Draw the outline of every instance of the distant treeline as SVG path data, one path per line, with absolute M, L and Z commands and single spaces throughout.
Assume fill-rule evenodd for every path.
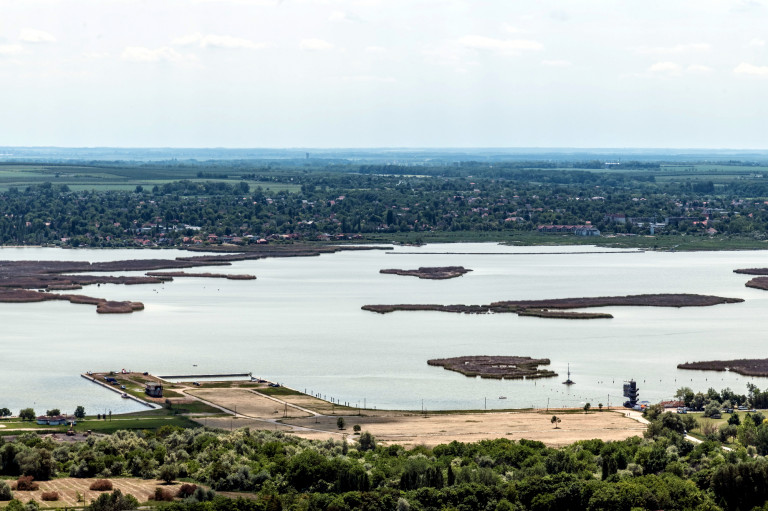
M 604 234 L 649 234 L 652 223 L 657 236 L 685 234 L 707 236 L 715 233 L 764 239 L 768 225 L 768 179 L 758 174 L 748 178 L 700 179 L 685 172 L 672 176 L 641 168 L 652 164 L 632 162 L 636 170 L 592 170 L 573 168 L 528 168 L 528 163 L 554 167 L 563 163 L 541 162 L 464 163 L 456 165 L 419 166 L 385 165 L 308 165 L 297 170 L 287 166 L 248 166 L 245 161 L 226 161 L 168 169 L 151 163 L 128 166 L 99 161 L 99 167 L 45 166 L 42 171 L 54 173 L 53 180 L 22 187 L 11 186 L 0 194 L 0 244 L 61 244 L 99 246 L 131 246 L 140 235 L 145 243 L 177 245 L 194 235 L 207 242 L 207 235 L 238 237 L 245 242 L 275 235 L 290 235 L 310 240 L 325 236 L 433 232 L 532 233 L 542 225 L 582 225 L 590 222 Z M 78 181 L 68 176 L 97 175 L 106 164 L 110 177 L 142 182 L 129 190 L 75 191 L 66 183 Z

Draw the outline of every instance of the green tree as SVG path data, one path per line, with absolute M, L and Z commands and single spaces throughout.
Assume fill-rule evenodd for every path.
M 336 424 L 339 430 L 343 430 L 345 426 L 345 422 L 343 417 L 338 417 Z
M 368 431 L 361 434 L 358 440 L 360 450 L 364 451 L 373 450 L 376 448 L 376 444 L 375 437 Z
M 586 403 L 583 408 L 586 415 L 586 413 L 588 413 L 591 408 L 591 404 L 590 403 Z
M 31 448 L 22 451 L 16 455 L 16 461 L 22 474 L 32 476 L 37 480 L 47 480 L 55 475 L 56 467 L 56 462 L 53 458 L 51 451 L 44 448 Z
M 46 411 L 46 415 L 50 417 L 51 416 L 56 416 L 61 415 L 60 409 L 56 408 L 49 410 Z
M 86 414 L 84 407 L 80 405 L 78 405 L 75 410 L 74 415 L 76 418 L 81 419 L 85 418 Z
M 36 419 L 36 415 L 34 409 L 30 408 L 26 408 L 19 411 L 19 418 L 23 420 L 34 420 Z
M 162 480 L 167 484 L 169 484 L 178 477 L 179 471 L 178 467 L 174 464 L 163 464 L 159 469 L 158 473 L 158 477 Z
M 757 440 L 757 428 L 748 413 L 747 417 L 738 428 L 737 436 L 738 440 L 744 447 L 753 446 Z
M 0 408 L 0 417 L 7 417 L 11 415 L 11 411 L 7 408 Z
M 711 417 L 716 414 L 720 413 L 720 406 L 718 402 L 714 401 L 711 401 L 705 406 L 703 416 L 706 417 Z
M 558 425 L 561 421 L 561 419 L 554 415 L 553 415 L 550 421 L 551 423 L 555 425 L 555 429 L 559 429 L 559 427 Z

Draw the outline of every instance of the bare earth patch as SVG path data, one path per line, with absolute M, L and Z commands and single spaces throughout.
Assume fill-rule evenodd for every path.
M 249 417 L 256 418 L 278 419 L 284 417 L 286 406 L 282 403 L 254 393 L 246 389 L 226 388 L 222 389 L 207 389 L 189 390 L 187 393 Z M 290 405 L 287 405 L 287 417 L 306 417 L 312 415 Z
M 91 500 L 95 500 L 102 492 L 89 490 L 90 485 L 97 479 L 93 478 L 62 478 L 49 481 L 40 481 L 38 491 L 13 491 L 14 498 L 26 503 L 34 498 L 42 507 L 55 507 L 60 508 L 78 506 L 76 494 L 79 492 L 84 498 L 85 504 L 89 504 Z M 111 480 L 115 489 L 120 489 L 123 494 L 131 494 L 141 502 L 147 502 L 150 496 L 154 495 L 155 488 L 160 487 L 167 488 L 174 492 L 180 484 L 166 485 L 161 481 L 132 478 L 116 478 Z M 59 493 L 59 501 L 42 502 L 42 492 L 55 491 Z M 81 501 L 80 506 L 85 505 Z
M 352 435 L 352 426 L 359 423 L 363 430 L 371 432 L 381 444 L 399 444 L 409 447 L 420 445 L 433 446 L 453 441 L 474 442 L 481 440 L 500 438 L 537 440 L 554 447 L 564 446 L 579 440 L 598 438 L 606 441 L 621 440 L 634 436 L 641 436 L 646 426 L 628 417 L 621 411 L 605 411 L 586 414 L 580 413 L 560 414 L 542 411 L 538 412 L 513 412 L 438 414 L 425 416 L 418 414 L 369 417 L 363 416 L 345 416 L 346 430 L 338 430 L 335 417 L 326 417 L 286 420 L 285 423 L 323 430 L 323 432 L 303 431 L 295 432 L 298 436 L 315 439 L 338 438 L 342 434 Z M 550 421 L 555 414 L 562 418 L 559 429 L 554 429 Z
M 290 432 L 294 429 L 292 427 L 274 422 L 270 422 L 266 419 L 255 419 L 240 417 L 191 417 L 190 419 L 205 427 L 218 428 L 226 430 L 234 430 L 247 427 L 253 430 L 281 431 Z

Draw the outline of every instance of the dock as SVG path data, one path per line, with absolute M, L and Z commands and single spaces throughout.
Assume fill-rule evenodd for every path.
M 182 375 L 170 375 L 158 376 L 156 377 L 163 380 L 176 379 L 192 379 L 215 378 L 235 377 L 250 378 L 252 377 L 252 373 L 232 373 L 230 374 L 204 374 Z
M 124 394 L 127 398 L 152 409 L 160 408 L 160 406 L 141 399 L 127 393 L 120 389 L 106 383 L 98 380 L 94 377 L 86 374 L 81 374 L 81 378 L 82 377 L 105 388 L 109 390 L 117 393 L 122 396 Z

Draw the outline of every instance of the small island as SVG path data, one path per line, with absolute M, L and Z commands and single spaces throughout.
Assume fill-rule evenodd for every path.
M 446 267 L 421 267 L 417 269 L 408 270 L 398 269 L 384 269 L 380 270 L 380 273 L 385 274 L 392 274 L 404 276 L 414 276 L 422 279 L 441 280 L 450 279 L 462 276 L 473 270 L 464 268 L 463 266 L 448 266 Z
M 768 275 L 768 268 L 749 268 L 745 269 L 737 269 L 733 272 L 739 274 L 756 275 Z
M 146 275 L 150 277 L 155 277 L 167 280 L 171 280 L 176 277 L 186 277 L 209 278 L 221 278 L 231 280 L 255 280 L 257 277 L 253 275 L 243 274 L 232 274 L 210 273 L 189 273 L 182 271 L 178 271 L 174 272 L 147 272 Z
M 748 376 L 757 376 L 768 377 L 768 359 L 736 359 L 732 360 L 720 360 L 682 363 L 677 365 L 678 369 L 698 370 L 707 371 L 729 371 Z
M 441 366 L 448 370 L 455 371 L 470 377 L 476 377 L 498 379 L 532 379 L 552 377 L 558 376 L 554 371 L 538 368 L 539 365 L 550 365 L 550 360 L 546 358 L 540 359 L 534 359 L 530 357 L 512 356 L 464 356 L 444 359 L 433 359 L 426 361 L 431 366 Z
M 473 314 L 502 313 L 514 313 L 519 315 L 566 319 L 588 319 L 613 318 L 611 314 L 597 313 L 563 312 L 562 309 L 570 309 L 614 306 L 692 307 L 744 302 L 743 299 L 707 295 L 685 294 L 647 294 L 611 297 L 596 297 L 532 300 L 504 301 L 496 302 L 486 305 L 464 305 L 412 304 L 378 305 L 365 305 L 361 309 L 382 314 L 398 311 L 434 311 Z M 548 309 L 560 309 L 559 311 L 552 311 Z
M 763 290 L 768 290 L 768 268 L 747 268 L 745 269 L 738 269 L 734 270 L 734 273 L 750 275 L 756 275 L 759 276 L 750 280 L 744 285 L 747 287 Z

